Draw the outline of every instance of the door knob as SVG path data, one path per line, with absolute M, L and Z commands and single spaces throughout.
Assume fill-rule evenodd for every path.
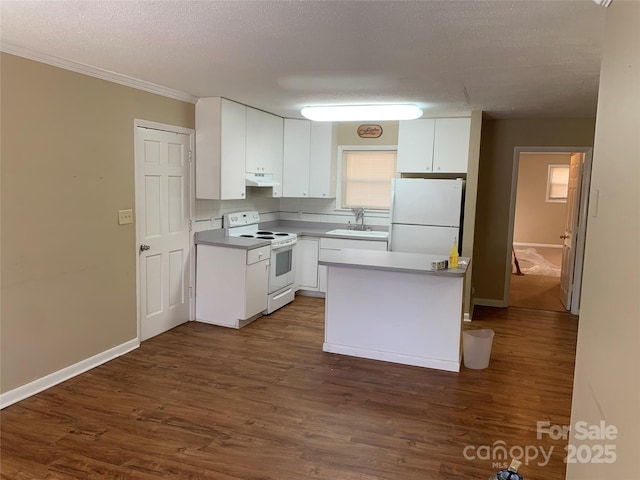
M 150 246 L 148 245 L 143 244 L 141 246 L 140 244 L 140 249 L 141 253 L 142 251 L 146 251 L 150 249 Z

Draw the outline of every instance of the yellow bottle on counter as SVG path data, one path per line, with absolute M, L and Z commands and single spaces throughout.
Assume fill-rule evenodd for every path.
M 458 249 L 458 245 L 456 237 L 454 237 L 453 240 L 449 256 L 449 268 L 458 268 L 458 262 L 459 258 Z

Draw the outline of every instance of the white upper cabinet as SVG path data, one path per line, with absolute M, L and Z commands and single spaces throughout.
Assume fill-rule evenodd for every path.
M 277 183 L 282 183 L 283 160 L 283 137 L 284 119 L 275 115 L 249 107 L 247 107 L 246 140 L 246 172 L 273 174 L 273 178 Z M 280 196 L 281 188 L 274 188 L 274 196 Z
M 284 119 L 284 143 L 283 166 L 283 183 L 282 185 L 283 197 L 309 197 L 310 154 L 311 122 L 307 120 Z
M 337 149 L 337 139 L 334 135 L 334 125 L 330 122 L 311 122 L 310 158 L 309 171 L 309 196 L 313 198 L 331 198 L 335 197 L 335 163 L 332 156 Z
M 310 198 L 331 198 L 335 196 L 334 168 L 333 151 L 336 149 L 333 124 L 329 122 L 312 122 L 305 120 L 285 119 L 285 133 L 283 187 L 283 196 L 287 197 Z
M 434 139 L 435 129 L 435 119 L 418 119 L 418 120 L 399 121 L 397 157 L 396 168 L 398 172 L 432 172 Z
M 397 172 L 416 173 L 467 173 L 471 121 L 469 117 L 453 118 L 423 119 L 399 122 Z
M 471 119 L 467 117 L 462 118 L 447 118 L 437 119 L 435 125 L 435 134 L 433 156 L 433 163 L 434 173 L 466 173 L 468 166 L 469 149 L 471 126 Z
M 244 199 L 246 191 L 245 178 L 246 106 L 218 97 L 200 98 L 196 104 L 196 198 L 207 199 Z

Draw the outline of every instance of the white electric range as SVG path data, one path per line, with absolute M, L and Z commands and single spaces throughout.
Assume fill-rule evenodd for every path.
M 295 296 L 295 245 L 297 241 L 297 235 L 285 232 L 276 232 L 258 229 L 260 218 L 258 211 L 247 211 L 243 212 L 237 212 L 225 215 L 223 225 L 227 236 L 271 240 L 271 257 L 269 271 L 269 281 L 267 309 L 265 313 L 269 314 L 294 300 Z

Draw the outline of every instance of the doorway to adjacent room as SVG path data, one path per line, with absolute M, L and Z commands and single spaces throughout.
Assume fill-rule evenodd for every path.
M 556 311 L 569 311 L 578 315 L 586 223 L 586 214 L 591 162 L 591 148 L 562 148 L 518 147 L 515 151 L 509 241 L 511 246 L 508 276 L 505 283 L 510 306 Z

